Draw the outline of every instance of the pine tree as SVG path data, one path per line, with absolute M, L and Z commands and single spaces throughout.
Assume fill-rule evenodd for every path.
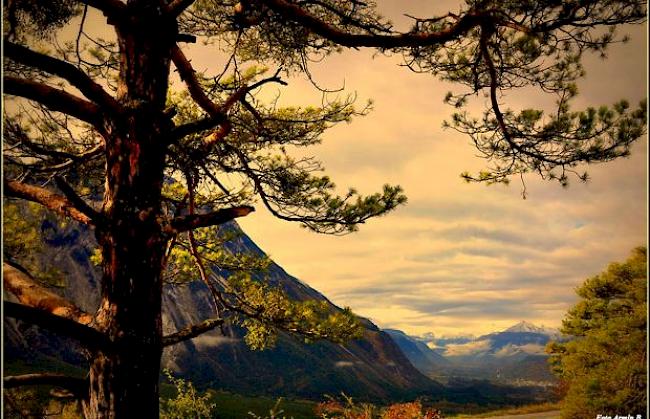
M 576 291 L 581 300 L 567 313 L 561 332 L 574 338 L 568 342 L 551 344 L 548 349 L 554 370 L 560 379 L 566 382 L 568 389 L 562 405 L 562 418 L 592 418 L 598 415 L 644 415 L 647 407 L 647 265 L 647 248 L 637 248 L 625 263 L 613 263 L 602 273 L 586 280 Z
M 575 81 L 582 76 L 581 55 L 587 51 L 602 53 L 616 38 L 616 27 L 646 21 L 646 2 L 616 0 L 468 1 L 453 13 L 413 19 L 410 31 L 398 33 L 371 1 L 309 0 L 59 0 L 47 2 L 8 0 L 4 9 L 4 198 L 33 202 L 60 216 L 94 229 L 102 268 L 101 303 L 97 313 L 86 313 L 34 285 L 33 277 L 15 265 L 4 263 L 5 284 L 21 296 L 20 304 L 4 303 L 5 314 L 74 338 L 89 349 L 91 367 L 87 383 L 46 376 L 12 377 L 12 385 L 42 382 L 68 384 L 82 400 L 87 418 L 158 418 L 158 384 L 162 347 L 184 341 L 224 323 L 222 314 L 168 336 L 161 334 L 161 288 L 166 274 L 183 275 L 190 261 L 196 274 L 209 286 L 220 313 L 236 313 L 249 329 L 251 345 L 266 345 L 279 327 L 310 339 L 323 338 L 338 340 L 354 337 L 359 329 L 349 311 L 331 313 L 312 303 L 296 304 L 269 286 L 240 273 L 218 288 L 210 281 L 209 263 L 239 263 L 218 249 L 220 225 L 251 214 L 257 202 L 277 217 L 326 234 L 347 234 L 369 219 L 387 213 L 407 200 L 398 186 L 387 186 L 379 193 L 361 197 L 353 188 L 340 196 L 316 159 L 300 156 L 301 148 L 319 143 L 324 130 L 367 112 L 348 99 L 330 100 L 317 107 L 280 107 L 262 98 L 269 85 L 285 85 L 289 74 L 305 73 L 323 57 L 345 48 L 368 48 L 403 56 L 411 70 L 432 73 L 465 89 L 445 98 L 458 109 L 449 126 L 470 135 L 490 167 L 478 175 L 464 174 L 467 180 L 505 182 L 510 176 L 532 171 L 564 184 L 579 163 L 608 161 L 627 154 L 631 144 L 645 132 L 646 104 L 633 109 L 624 101 L 612 106 L 571 111 L 568 104 L 576 94 Z M 547 116 L 540 110 L 513 111 L 502 107 L 502 94 L 509 89 L 532 87 L 557 97 L 557 110 Z M 228 58 L 223 67 L 197 73 L 183 44 L 200 40 Z M 473 118 L 461 110 L 470 97 L 484 91 L 490 104 L 481 118 Z M 172 65 L 184 85 L 182 90 L 170 90 Z M 104 27 L 101 37 L 88 22 L 98 16 Z

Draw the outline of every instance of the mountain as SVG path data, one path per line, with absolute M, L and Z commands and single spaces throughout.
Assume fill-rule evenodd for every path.
M 561 334 L 558 329 L 545 327 L 543 326 L 539 327 L 531 323 L 524 321 L 520 321 L 520 322 L 506 329 L 504 332 L 530 333 L 534 333 L 546 335 L 553 339 L 561 338 Z
M 342 392 L 355 397 L 370 400 L 388 399 L 426 391 L 435 393 L 442 387 L 415 369 L 391 338 L 368 320 L 361 319 L 365 329 L 363 338 L 344 345 L 321 342 L 308 345 L 285 334 L 280 335 L 275 348 L 263 351 L 252 351 L 242 342 L 243 330 L 234 326 L 228 326 L 183 343 L 165 349 L 162 364 L 180 376 L 191 379 L 196 385 L 250 394 L 264 394 L 276 396 L 296 396 L 321 399 L 324 394 L 338 395 Z M 92 313 L 98 306 L 99 271 L 89 260 L 95 245 L 93 233 L 83 227 L 60 227 L 46 220 L 41 229 L 48 245 L 42 259 L 66 274 L 67 285 L 58 292 Z M 10 320 L 5 320 L 5 361 L 20 358 L 24 361 L 61 359 L 73 365 L 83 364 L 79 349 L 70 343 L 37 328 Z M 182 285 L 165 285 L 163 301 L 163 328 L 166 334 L 214 315 L 209 301 L 209 291 L 203 283 L 198 281 Z M 273 263 L 268 270 L 268 281 L 273 285 L 280 287 L 292 298 L 300 300 L 313 299 L 326 301 L 334 311 L 338 309 L 320 293 L 284 271 L 281 267 Z M 250 252 L 260 255 L 264 254 L 254 242 L 240 230 L 236 223 L 231 223 L 226 229 L 241 233 L 227 245 L 232 252 Z M 229 273 L 214 268 L 214 275 L 225 276 Z M 5 294 L 5 298 L 12 299 L 11 295 Z
M 449 361 L 441 355 L 430 348 L 427 344 L 408 335 L 401 331 L 392 329 L 384 329 L 384 331 L 392 338 L 414 367 L 426 375 L 433 374 L 449 364 Z
M 524 321 L 502 331 L 475 337 L 435 338 L 432 333 L 421 336 L 410 336 L 390 330 L 386 331 L 396 342 L 415 367 L 428 376 L 446 383 L 456 378 L 471 379 L 486 379 L 497 383 L 515 384 L 550 385 L 556 381 L 549 368 L 544 348 L 549 341 L 562 339 L 560 332 L 555 329 L 540 327 Z M 422 349 L 427 347 L 428 353 Z

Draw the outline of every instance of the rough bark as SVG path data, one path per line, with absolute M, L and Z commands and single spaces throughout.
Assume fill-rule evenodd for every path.
M 171 130 L 171 123 L 164 111 L 168 82 L 170 55 L 177 31 L 174 21 L 165 16 L 157 5 L 141 2 L 129 2 L 127 15 L 117 27 L 120 56 L 120 82 L 116 99 L 124 110 L 124 114 L 105 123 L 107 179 L 102 212 L 106 220 L 106 227 L 95 229 L 103 257 L 103 272 L 100 307 L 95 318 L 95 327 L 107 335 L 112 342 L 110 350 L 98 351 L 91 360 L 89 398 L 83 405 L 86 418 L 158 418 L 158 386 L 162 341 L 161 300 L 162 286 L 161 272 L 166 239 L 159 222 L 161 214 L 161 192 L 163 181 L 166 137 Z

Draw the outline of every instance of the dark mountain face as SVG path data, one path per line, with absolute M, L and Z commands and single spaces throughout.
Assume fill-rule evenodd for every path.
M 168 368 L 202 386 L 249 393 L 322 398 L 323 394 L 337 395 L 343 392 L 349 395 L 371 400 L 392 398 L 424 391 L 435 391 L 441 387 L 414 368 L 390 337 L 364 318 L 364 338 L 342 345 L 323 342 L 308 344 L 282 333 L 275 348 L 263 351 L 251 351 L 242 341 L 243 331 L 236 326 L 228 326 L 166 349 L 163 355 L 163 367 Z M 82 229 L 61 229 L 48 224 L 48 246 L 43 257 L 66 274 L 67 286 L 60 290 L 63 295 L 76 303 L 86 311 L 92 312 L 97 308 L 99 272 L 90 262 L 94 241 L 92 232 Z M 201 281 L 186 284 L 165 286 L 163 301 L 163 327 L 166 334 L 213 316 L 207 288 Z M 5 323 L 5 354 L 18 357 L 53 356 L 75 363 L 81 362 L 78 349 L 73 346 L 35 328 L 8 320 Z M 272 264 L 267 274 L 267 280 L 272 284 L 282 287 L 289 296 L 299 300 L 314 299 L 328 301 L 324 296 L 288 274 L 276 264 Z M 231 250 L 264 254 L 244 233 L 227 245 Z M 229 228 L 239 230 L 238 226 L 233 223 Z M 219 276 L 229 273 L 215 271 Z

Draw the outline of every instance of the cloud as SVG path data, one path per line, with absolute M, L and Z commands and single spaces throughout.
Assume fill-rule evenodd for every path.
M 400 57 L 372 57 L 372 51 L 351 51 L 313 69 L 315 77 L 331 87 L 342 83 L 356 91 L 361 101 L 373 97 L 376 109 L 369 115 L 325 134 L 323 145 L 309 152 L 323 159 L 328 173 L 342 189 L 352 184 L 365 194 L 379 190 L 384 183 L 402 184 L 409 198 L 408 204 L 383 217 L 367 221 L 357 233 L 343 237 L 320 236 L 269 216 L 262 208 L 240 222 L 246 232 L 286 270 L 329 297 L 334 303 L 351 307 L 358 314 L 369 317 L 380 326 L 401 329 L 413 335 L 433 331 L 436 335 L 483 334 L 508 327 L 521 320 L 558 327 L 565 313 L 577 300 L 573 289 L 585 279 L 600 272 L 609 262 L 624 260 L 633 247 L 646 243 L 647 219 L 646 207 L 647 137 L 635 144 L 630 158 L 588 167 L 592 180 L 586 184 L 573 183 L 567 190 L 531 174 L 524 178 L 529 198 L 521 199 L 522 184 L 516 178 L 510 187 L 464 184 L 458 176 L 463 170 L 476 171 L 485 167 L 485 162 L 477 157 L 468 137 L 441 128 L 441 122 L 452 112 L 440 100 L 451 86 L 426 75 L 409 73 L 396 66 Z M 641 27 L 632 29 L 634 42 L 612 47 L 608 62 L 588 59 L 588 78 L 574 107 L 613 103 L 625 96 L 633 103 L 645 95 L 645 35 Z M 311 96 L 309 82 L 293 83 L 286 90 L 285 103 L 319 103 L 320 95 Z M 510 106 L 538 106 L 538 97 L 527 94 L 509 98 Z M 413 2 L 414 15 L 426 15 L 425 8 L 445 5 Z
M 505 357 L 514 355 L 519 353 L 536 354 L 543 354 L 545 353 L 543 345 L 535 344 L 530 344 L 520 345 L 516 345 L 510 344 L 506 345 L 496 352 L 494 354 L 495 357 Z
M 445 356 L 462 356 L 475 355 L 480 353 L 490 351 L 491 342 L 488 340 L 480 340 L 461 344 L 450 344 L 446 346 L 445 352 Z
M 513 247 L 520 246 L 546 251 L 556 249 L 566 242 L 566 236 L 554 235 L 546 235 L 542 236 L 530 234 L 530 231 L 523 231 L 510 228 L 504 228 L 500 226 L 489 228 L 473 224 L 465 224 L 430 232 L 438 238 L 454 242 L 480 240 L 490 242 L 506 244 Z M 474 252 L 478 255 L 486 255 L 493 256 L 493 249 L 485 248 L 480 252 Z
M 223 345 L 234 344 L 240 340 L 234 338 L 225 336 L 217 335 L 202 335 L 193 339 L 192 342 L 199 350 L 207 349 L 208 348 L 212 348 Z
M 355 362 L 347 361 L 338 361 L 334 363 L 335 367 L 339 368 L 343 368 L 352 367 L 355 365 Z

